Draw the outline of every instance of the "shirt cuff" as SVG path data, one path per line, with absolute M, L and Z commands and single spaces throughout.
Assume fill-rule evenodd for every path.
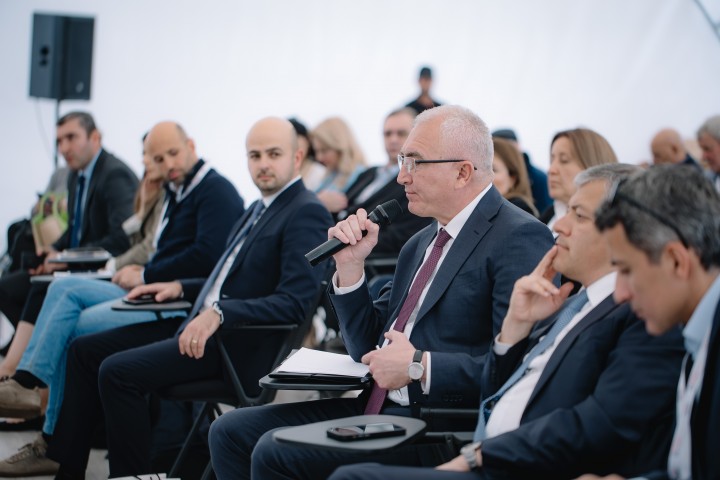
M 493 352 L 497 355 L 505 355 L 508 351 L 513 345 L 512 344 L 504 343 L 500 342 L 499 339 L 500 334 L 498 334 L 495 338 L 493 344 Z
M 144 272 L 145 272 L 145 268 L 143 268 L 140 273 L 143 283 L 143 284 L 147 284 L 147 283 L 145 279 Z
M 358 289 L 364 283 L 365 279 L 365 274 L 363 273 L 359 281 L 353 285 L 346 287 L 339 287 L 337 283 L 337 272 L 335 272 L 332 278 L 332 283 L 335 294 L 339 295 L 343 295 L 354 291 Z
M 108 260 L 105 266 L 105 269 L 109 272 L 114 274 L 116 271 L 116 258 L 114 257 Z

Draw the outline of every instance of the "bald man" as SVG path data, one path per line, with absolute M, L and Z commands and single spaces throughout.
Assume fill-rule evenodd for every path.
M 223 378 L 220 355 L 212 336 L 218 329 L 245 324 L 301 324 L 319 291 L 323 269 L 313 269 L 304 257 L 305 253 L 324 241 L 332 221 L 328 212 L 312 193 L 305 188 L 298 174 L 302 158 L 294 128 L 287 120 L 266 117 L 251 128 L 246 141 L 249 172 L 262 197 L 252 204 L 232 229 L 224 253 L 208 278 L 149 284 L 135 288 L 129 295 L 132 299 L 149 293 L 159 302 L 181 298 L 195 303 L 189 316 L 130 326 L 79 338 L 72 343 L 68 356 L 66 392 L 59 419 L 47 455 L 60 464 L 59 478 L 84 478 L 93 430 L 105 411 L 111 478 L 151 473 L 151 428 L 147 395 L 170 385 L 207 379 Z M 250 395 L 259 392 L 258 379 L 267 373 L 279 345 L 275 338 L 261 338 L 257 336 L 239 338 L 228 350 L 242 359 L 247 368 L 241 378 L 250 379 L 244 387 Z
M 714 115 L 706 120 L 698 130 L 697 135 L 698 142 L 702 150 L 702 157 L 709 170 L 708 175 L 715 185 L 716 189 L 720 191 L 720 115 Z
M 666 164 L 685 164 L 700 168 L 696 161 L 690 157 L 686 150 L 680 134 L 674 129 L 667 128 L 659 131 L 653 138 L 651 142 L 651 150 L 653 157 L 653 165 Z
M 180 125 L 174 122 L 161 122 L 151 129 L 146 140 L 146 153 L 158 166 L 164 177 L 168 191 L 162 213 L 162 220 L 155 234 L 156 253 L 146 265 L 128 265 L 118 271 L 111 282 L 73 277 L 59 279 L 51 284 L 31 337 L 12 379 L 0 381 L 0 416 L 32 418 L 42 415 L 39 388 L 51 387 L 42 434 L 33 442 L 20 449 L 21 458 L 12 457 L 0 463 L 0 474 L 42 475 L 54 472 L 58 466 L 44 456 L 47 441 L 53 434 L 64 392 L 66 355 L 70 341 L 81 336 L 127 325 L 154 321 L 158 318 L 154 312 L 120 312 L 112 310 L 112 305 L 132 288 L 147 282 L 167 281 L 208 276 L 225 249 L 225 240 L 234 222 L 243 214 L 243 202 L 233 185 L 197 156 L 194 144 Z M 186 312 L 164 312 L 165 317 L 184 316 Z

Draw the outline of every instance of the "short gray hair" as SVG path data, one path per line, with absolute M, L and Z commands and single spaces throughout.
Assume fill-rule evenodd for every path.
M 715 139 L 715 140 L 720 141 L 720 115 L 716 115 L 707 119 L 698 130 L 697 135 L 698 139 L 703 133 L 706 133 Z
M 415 127 L 438 118 L 442 118 L 440 130 L 440 147 L 446 159 L 456 158 L 471 161 L 481 174 L 487 176 L 492 176 L 493 146 L 492 139 L 488 126 L 480 117 L 470 110 L 464 107 L 456 105 L 443 105 L 426 110 L 415 118 Z
M 612 187 L 621 180 L 641 171 L 641 167 L 635 165 L 615 163 L 594 166 L 582 171 L 575 177 L 574 182 L 578 188 L 594 181 L 601 181 L 605 182 L 607 192 L 606 197 L 611 193 Z
M 630 243 L 645 253 L 652 262 L 657 263 L 666 245 L 673 241 L 681 241 L 698 256 L 703 267 L 707 270 L 714 266 L 720 266 L 720 196 L 711 181 L 696 168 L 686 165 L 658 165 L 634 175 L 618 184 L 613 198 L 605 201 L 597 211 L 595 222 L 598 229 L 602 232 L 621 223 Z

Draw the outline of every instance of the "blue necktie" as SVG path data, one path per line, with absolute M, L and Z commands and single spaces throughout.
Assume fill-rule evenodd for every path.
M 191 319 L 195 317 L 204 304 L 205 298 L 213 286 L 225 263 L 240 242 L 245 239 L 265 208 L 264 203 L 259 199 L 253 206 L 252 210 L 247 219 L 228 247 L 223 254 L 203 286 L 195 302 L 190 315 L 186 318 Z
M 525 375 L 531 362 L 553 344 L 557 336 L 569 323 L 588 301 L 586 290 L 582 290 L 567 302 L 554 323 L 548 332 L 530 351 L 523 362 L 514 372 L 496 393 L 482 401 L 480 407 L 480 413 L 474 437 L 474 441 L 481 441 L 485 439 L 486 435 L 485 428 L 493 407 L 506 392 Z
M 83 199 L 85 183 L 85 176 L 81 173 L 76 181 L 78 186 L 72 228 L 71 232 L 70 245 L 71 248 L 75 248 L 79 246 L 80 240 L 80 236 L 82 225 L 83 203 Z

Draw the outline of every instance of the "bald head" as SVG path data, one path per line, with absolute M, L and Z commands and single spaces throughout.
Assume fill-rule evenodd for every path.
M 185 131 L 178 123 L 170 121 L 164 121 L 155 125 L 148 134 L 146 141 L 147 153 L 152 161 L 159 167 L 166 181 L 171 182 L 178 186 L 182 185 L 186 178 L 198 161 L 194 143 L 187 135 Z
M 655 165 L 662 164 L 677 164 L 682 162 L 686 156 L 686 151 L 681 136 L 676 130 L 667 128 L 659 131 L 652 140 L 651 145 L 651 149 L 653 157 L 653 162 Z
M 249 131 L 246 140 L 248 167 L 254 183 L 260 190 L 263 196 L 269 196 L 278 192 L 299 175 L 299 170 L 302 159 L 302 153 L 298 148 L 297 134 L 292 124 L 287 120 L 276 117 L 269 117 L 256 122 Z

